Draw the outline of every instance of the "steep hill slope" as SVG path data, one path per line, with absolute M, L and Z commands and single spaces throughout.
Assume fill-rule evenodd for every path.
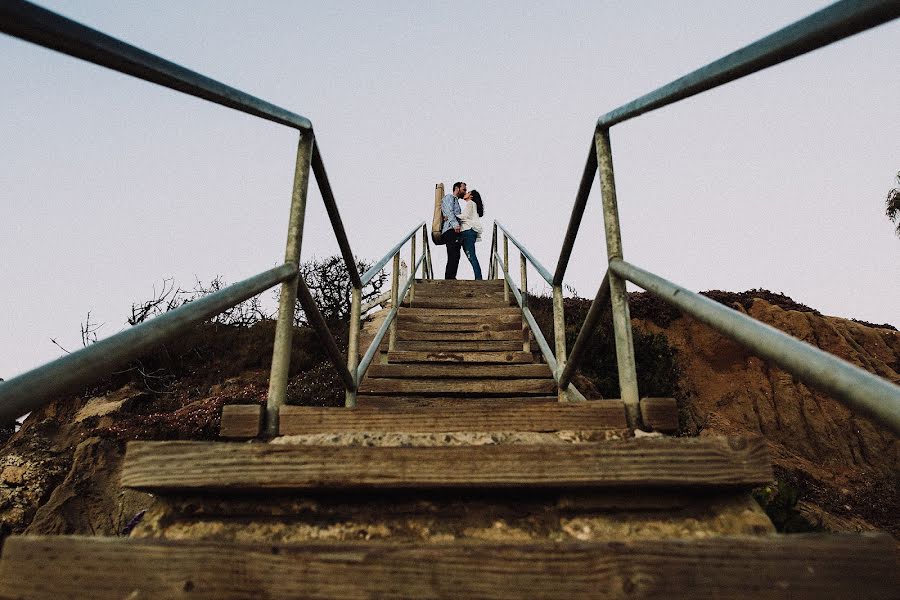
M 132 439 L 206 439 L 216 435 L 220 407 L 226 403 L 264 403 L 274 325 L 265 320 L 249 328 L 209 324 L 155 352 L 81 394 L 62 399 L 31 415 L 20 432 L 0 448 L 0 539 L 11 533 L 71 533 L 116 535 L 151 502 L 145 495 L 120 489 L 118 482 L 125 441 Z M 646 395 L 673 394 L 680 400 L 684 435 L 759 433 L 766 437 L 775 463 L 778 482 L 758 494 L 778 523 L 790 531 L 812 526 L 841 532 L 880 528 L 900 537 L 900 494 L 897 489 L 898 439 L 835 402 L 756 358 L 704 326 L 644 294 L 634 294 L 631 300 L 642 392 Z M 764 292 L 718 293 L 708 295 L 893 381 L 900 382 L 900 334 L 895 330 L 822 315 L 782 296 Z M 296 330 L 288 401 L 309 405 L 338 405 L 344 401 L 340 384 L 309 328 Z M 608 328 L 600 328 L 579 388 L 612 397 L 617 394 Z M 566 302 L 569 327 L 573 335 L 590 302 L 572 298 Z M 542 300 L 536 297 L 532 305 L 543 322 L 541 311 Z

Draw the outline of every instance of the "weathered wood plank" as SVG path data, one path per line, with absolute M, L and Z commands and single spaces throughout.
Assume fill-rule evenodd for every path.
M 456 410 L 466 410 L 470 405 L 489 404 L 501 405 L 506 403 L 520 405 L 526 403 L 558 403 L 558 396 L 530 396 L 508 397 L 488 397 L 473 395 L 462 397 L 410 396 L 373 396 L 365 395 L 358 398 L 358 406 L 380 408 L 411 408 L 415 407 L 430 408 L 441 408 L 452 407 Z M 617 400 L 612 402 L 621 402 Z
M 430 280 L 421 282 L 422 286 L 427 288 L 444 289 L 487 290 L 498 289 L 503 290 L 503 280 L 497 279 L 492 280 Z
M 403 307 L 417 308 L 422 309 L 452 309 L 456 308 L 465 310 L 474 311 L 486 308 L 501 308 L 506 306 L 510 306 L 510 302 L 487 298 L 459 298 L 453 295 L 436 295 L 433 297 L 421 297 L 417 294 L 414 301 L 410 304 L 408 300 L 402 303 Z
M 522 331 L 513 329 L 498 331 L 478 331 L 474 332 L 454 331 L 412 331 L 405 329 L 398 329 L 397 338 L 401 340 L 442 341 L 488 341 L 495 340 L 516 341 L 520 346 L 523 339 Z
M 503 364 L 520 363 L 533 363 L 533 354 L 526 352 L 479 352 L 469 351 L 465 352 L 427 351 L 396 351 L 388 353 L 388 362 L 393 363 L 419 363 L 426 362 L 467 363 L 499 363 Z
M 220 437 L 231 439 L 243 439 L 254 438 L 260 434 L 262 422 L 262 406 L 256 405 L 224 405 L 222 411 L 220 425 Z
M 364 488 L 443 488 L 476 487 L 557 488 L 598 488 L 634 486 L 689 486 L 693 487 L 756 486 L 772 481 L 772 471 L 763 438 L 646 438 L 598 444 L 405 447 L 336 447 L 210 442 L 129 442 L 121 478 L 122 486 L 149 491 L 241 491 Z
M 551 378 L 552 374 L 546 364 L 475 365 L 462 366 L 451 364 L 419 364 L 415 365 L 401 364 L 371 365 L 367 372 L 369 378 L 402 378 L 413 377 L 436 378 L 475 378 L 479 377 L 499 379 L 522 378 Z
M 421 317 L 400 317 L 398 323 L 398 331 L 447 332 L 508 331 L 522 329 L 521 316 L 512 316 L 510 317 L 488 318 L 480 318 L 476 320 L 469 318 L 455 318 L 450 321 L 438 318 L 432 319 Z
M 478 321 L 487 316 L 499 316 L 517 315 L 521 317 L 521 310 L 516 306 L 479 308 L 477 312 L 469 308 L 433 308 L 415 307 L 401 307 L 400 314 L 412 316 L 441 317 L 462 317 L 472 321 Z
M 280 412 L 280 434 L 285 435 L 349 432 L 360 431 L 400 432 L 510 431 L 545 432 L 565 430 L 585 431 L 607 429 L 625 429 L 627 425 L 623 403 L 590 402 L 568 403 L 519 403 L 500 404 L 470 403 L 460 410 L 459 406 L 439 408 L 408 407 L 391 409 L 367 408 L 364 403 L 355 409 L 284 406 Z
M 422 378 L 410 379 L 388 378 L 369 378 L 360 385 L 359 394 L 383 395 L 388 394 L 441 394 L 445 395 L 460 394 L 502 395 L 521 394 L 530 394 L 545 395 L 557 391 L 557 383 L 552 379 L 504 379 L 500 380 L 466 379 L 432 379 Z
M 0 567 L 0 595 L 31 600 L 52 600 L 89 597 L 99 600 L 131 598 L 190 598 L 217 600 L 256 598 L 481 598 L 490 599 L 527 598 L 640 598 L 644 600 L 669 600 L 674 597 L 696 600 L 807 600 L 862 598 L 884 600 L 897 598 L 897 554 L 886 534 L 801 535 L 735 536 L 685 540 L 665 539 L 528 543 L 465 542 L 450 544 L 396 544 L 379 542 L 258 545 L 187 541 L 67 536 L 10 537 L 6 542 Z
M 672 432 L 678 430 L 678 411 L 676 402 L 674 398 L 642 398 L 640 401 L 640 409 L 643 422 L 656 430 L 664 432 Z
M 497 352 L 522 350 L 522 340 L 469 340 L 463 339 L 455 341 L 431 341 L 397 340 L 396 350 L 402 351 L 463 352 Z

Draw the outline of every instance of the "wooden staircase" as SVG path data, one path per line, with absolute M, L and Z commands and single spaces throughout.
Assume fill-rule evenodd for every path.
M 417 283 L 413 300 L 399 310 L 396 346 L 371 368 L 359 392 L 357 409 L 286 407 L 281 412 L 281 438 L 267 442 L 130 442 L 122 475 L 122 486 L 154 493 L 158 501 L 129 538 L 22 536 L 7 539 L 0 562 L 0 598 L 573 598 L 897 598 L 897 551 L 888 535 L 778 535 L 748 491 L 773 479 L 765 442 L 759 438 L 634 437 L 627 429 L 621 401 L 559 402 L 550 370 L 534 356 L 519 311 L 504 301 L 501 283 L 460 281 Z M 225 417 L 258 418 L 258 407 L 231 407 Z

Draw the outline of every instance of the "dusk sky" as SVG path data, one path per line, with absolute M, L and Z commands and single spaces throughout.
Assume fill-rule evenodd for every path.
M 817 0 L 573 2 L 278 2 L 45 0 L 42 6 L 311 119 L 353 249 L 361 259 L 377 260 L 418 221 L 430 221 L 435 182 L 465 181 L 485 198 L 485 226 L 499 219 L 553 272 L 598 116 L 830 4 Z M 51 338 L 71 351 L 81 346 L 79 327 L 89 310 L 102 338 L 125 329 L 132 302 L 149 299 L 165 277 L 186 288 L 220 275 L 231 284 L 278 264 L 283 258 L 297 138 L 295 131 L 0 34 L 0 153 L 0 271 L 4 292 L 0 297 L 0 376 L 7 379 L 62 354 Z M 767 288 L 832 315 L 900 326 L 900 241 L 884 213 L 884 199 L 900 167 L 900 21 L 896 21 L 611 129 L 625 259 L 693 290 Z M 582 296 L 593 297 L 606 265 L 599 186 L 595 183 L 565 282 Z M 316 187 L 311 183 L 302 258 L 337 254 L 336 243 Z M 444 249 L 433 248 L 436 274 L 443 274 Z M 489 235 L 477 249 L 486 272 Z M 534 273 L 532 292 L 548 291 Z M 459 276 L 473 276 L 463 257 Z

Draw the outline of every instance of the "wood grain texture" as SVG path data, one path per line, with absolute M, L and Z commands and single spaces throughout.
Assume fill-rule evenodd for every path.
M 420 378 L 410 379 L 388 378 L 369 378 L 362 383 L 359 389 L 359 394 L 375 394 L 379 395 L 392 394 L 466 394 L 499 395 L 528 394 L 545 395 L 558 391 L 555 380 L 546 378 L 534 379 L 505 379 L 499 380 L 471 379 L 436 379 Z
M 566 430 L 585 431 L 607 429 L 626 429 L 624 406 L 620 403 L 591 402 L 569 403 L 519 403 L 469 403 L 462 407 L 429 408 L 412 406 L 392 409 L 366 407 L 364 403 L 355 409 L 284 406 L 280 413 L 280 434 L 289 435 L 364 431 L 377 432 L 454 432 L 463 431 L 546 432 Z
M 511 306 L 510 303 L 488 298 L 461 298 L 451 295 L 443 295 L 427 296 L 421 297 L 417 294 L 414 301 L 411 303 L 407 300 L 402 303 L 401 306 L 413 308 L 424 309 L 434 308 L 459 309 L 467 310 L 471 312 L 478 311 L 484 309 L 501 308 L 507 306 Z
M 396 345 L 396 351 L 424 351 L 447 352 L 496 352 L 522 350 L 522 340 L 518 340 L 491 340 L 487 341 L 473 340 L 437 341 L 397 340 Z
M 678 410 L 676 402 L 674 398 L 642 398 L 640 401 L 640 409 L 643 423 L 650 426 L 655 430 L 663 432 L 673 432 L 678 430 Z
M 403 331 L 450 332 L 506 331 L 522 329 L 521 316 L 512 315 L 499 317 L 474 319 L 459 318 L 454 320 L 434 319 L 423 317 L 399 317 L 398 330 Z
M 499 379 L 522 378 L 552 378 L 552 373 L 546 364 L 473 365 L 462 366 L 451 364 L 388 364 L 370 366 L 367 372 L 369 378 L 410 378 L 414 377 L 433 378 L 486 378 Z
M 498 314 L 474 314 L 464 311 L 454 311 L 440 310 L 409 313 L 415 311 L 419 309 L 409 309 L 401 308 L 397 316 L 399 324 L 412 323 L 451 325 L 474 324 L 478 326 L 513 323 L 522 324 L 522 315 L 520 311 L 516 310 Z
M 532 353 L 518 351 L 500 352 L 477 352 L 409 351 L 388 352 L 388 362 L 393 363 L 426 363 L 430 362 L 447 363 L 497 363 L 501 364 L 528 363 L 534 363 Z
M 486 404 L 495 404 L 512 403 L 516 404 L 531 403 L 558 403 L 558 396 L 485 397 L 474 395 L 469 395 L 462 397 L 421 396 L 373 396 L 365 395 L 358 398 L 359 406 L 382 408 L 427 407 L 437 408 L 452 407 L 457 410 L 465 410 L 469 405 Z M 621 402 L 617 400 L 610 401 L 604 400 L 604 402 Z
M 444 341 L 450 342 L 469 341 L 489 341 L 494 340 L 515 341 L 520 344 L 523 337 L 521 330 L 512 329 L 497 331 L 491 331 L 487 330 L 471 332 L 457 331 L 411 331 L 403 329 L 398 329 L 397 336 L 399 340 Z
M 263 406 L 256 405 L 224 405 L 222 411 L 220 425 L 220 437 L 231 439 L 245 439 L 257 437 L 261 431 Z
M 771 466 L 763 438 L 647 438 L 597 444 L 404 447 L 337 447 L 209 442 L 129 442 L 121 479 L 122 486 L 148 491 L 239 491 L 332 489 L 465 488 L 505 487 L 526 488 L 598 488 L 638 486 L 745 487 L 765 484 L 772 480 Z
M 30 600 L 160 598 L 184 598 L 225 600 L 255 598 L 476 598 L 495 599 L 520 598 L 599 598 L 657 600 L 688 597 L 692 600 L 809 600 L 863 598 L 881 600 L 897 598 L 897 557 L 890 536 L 882 534 L 735 536 L 688 540 L 656 539 L 646 540 L 515 544 L 511 543 L 397 544 L 379 542 L 261 545 L 67 536 L 7 538 L 0 564 L 0 596 Z
M 521 310 L 516 306 L 511 306 L 507 307 L 499 307 L 479 308 L 476 312 L 469 308 L 437 308 L 415 307 L 402 307 L 399 313 L 411 316 L 446 317 L 459 317 L 471 320 L 479 320 L 484 316 L 496 316 L 494 315 L 507 316 L 512 315 L 521 317 Z

